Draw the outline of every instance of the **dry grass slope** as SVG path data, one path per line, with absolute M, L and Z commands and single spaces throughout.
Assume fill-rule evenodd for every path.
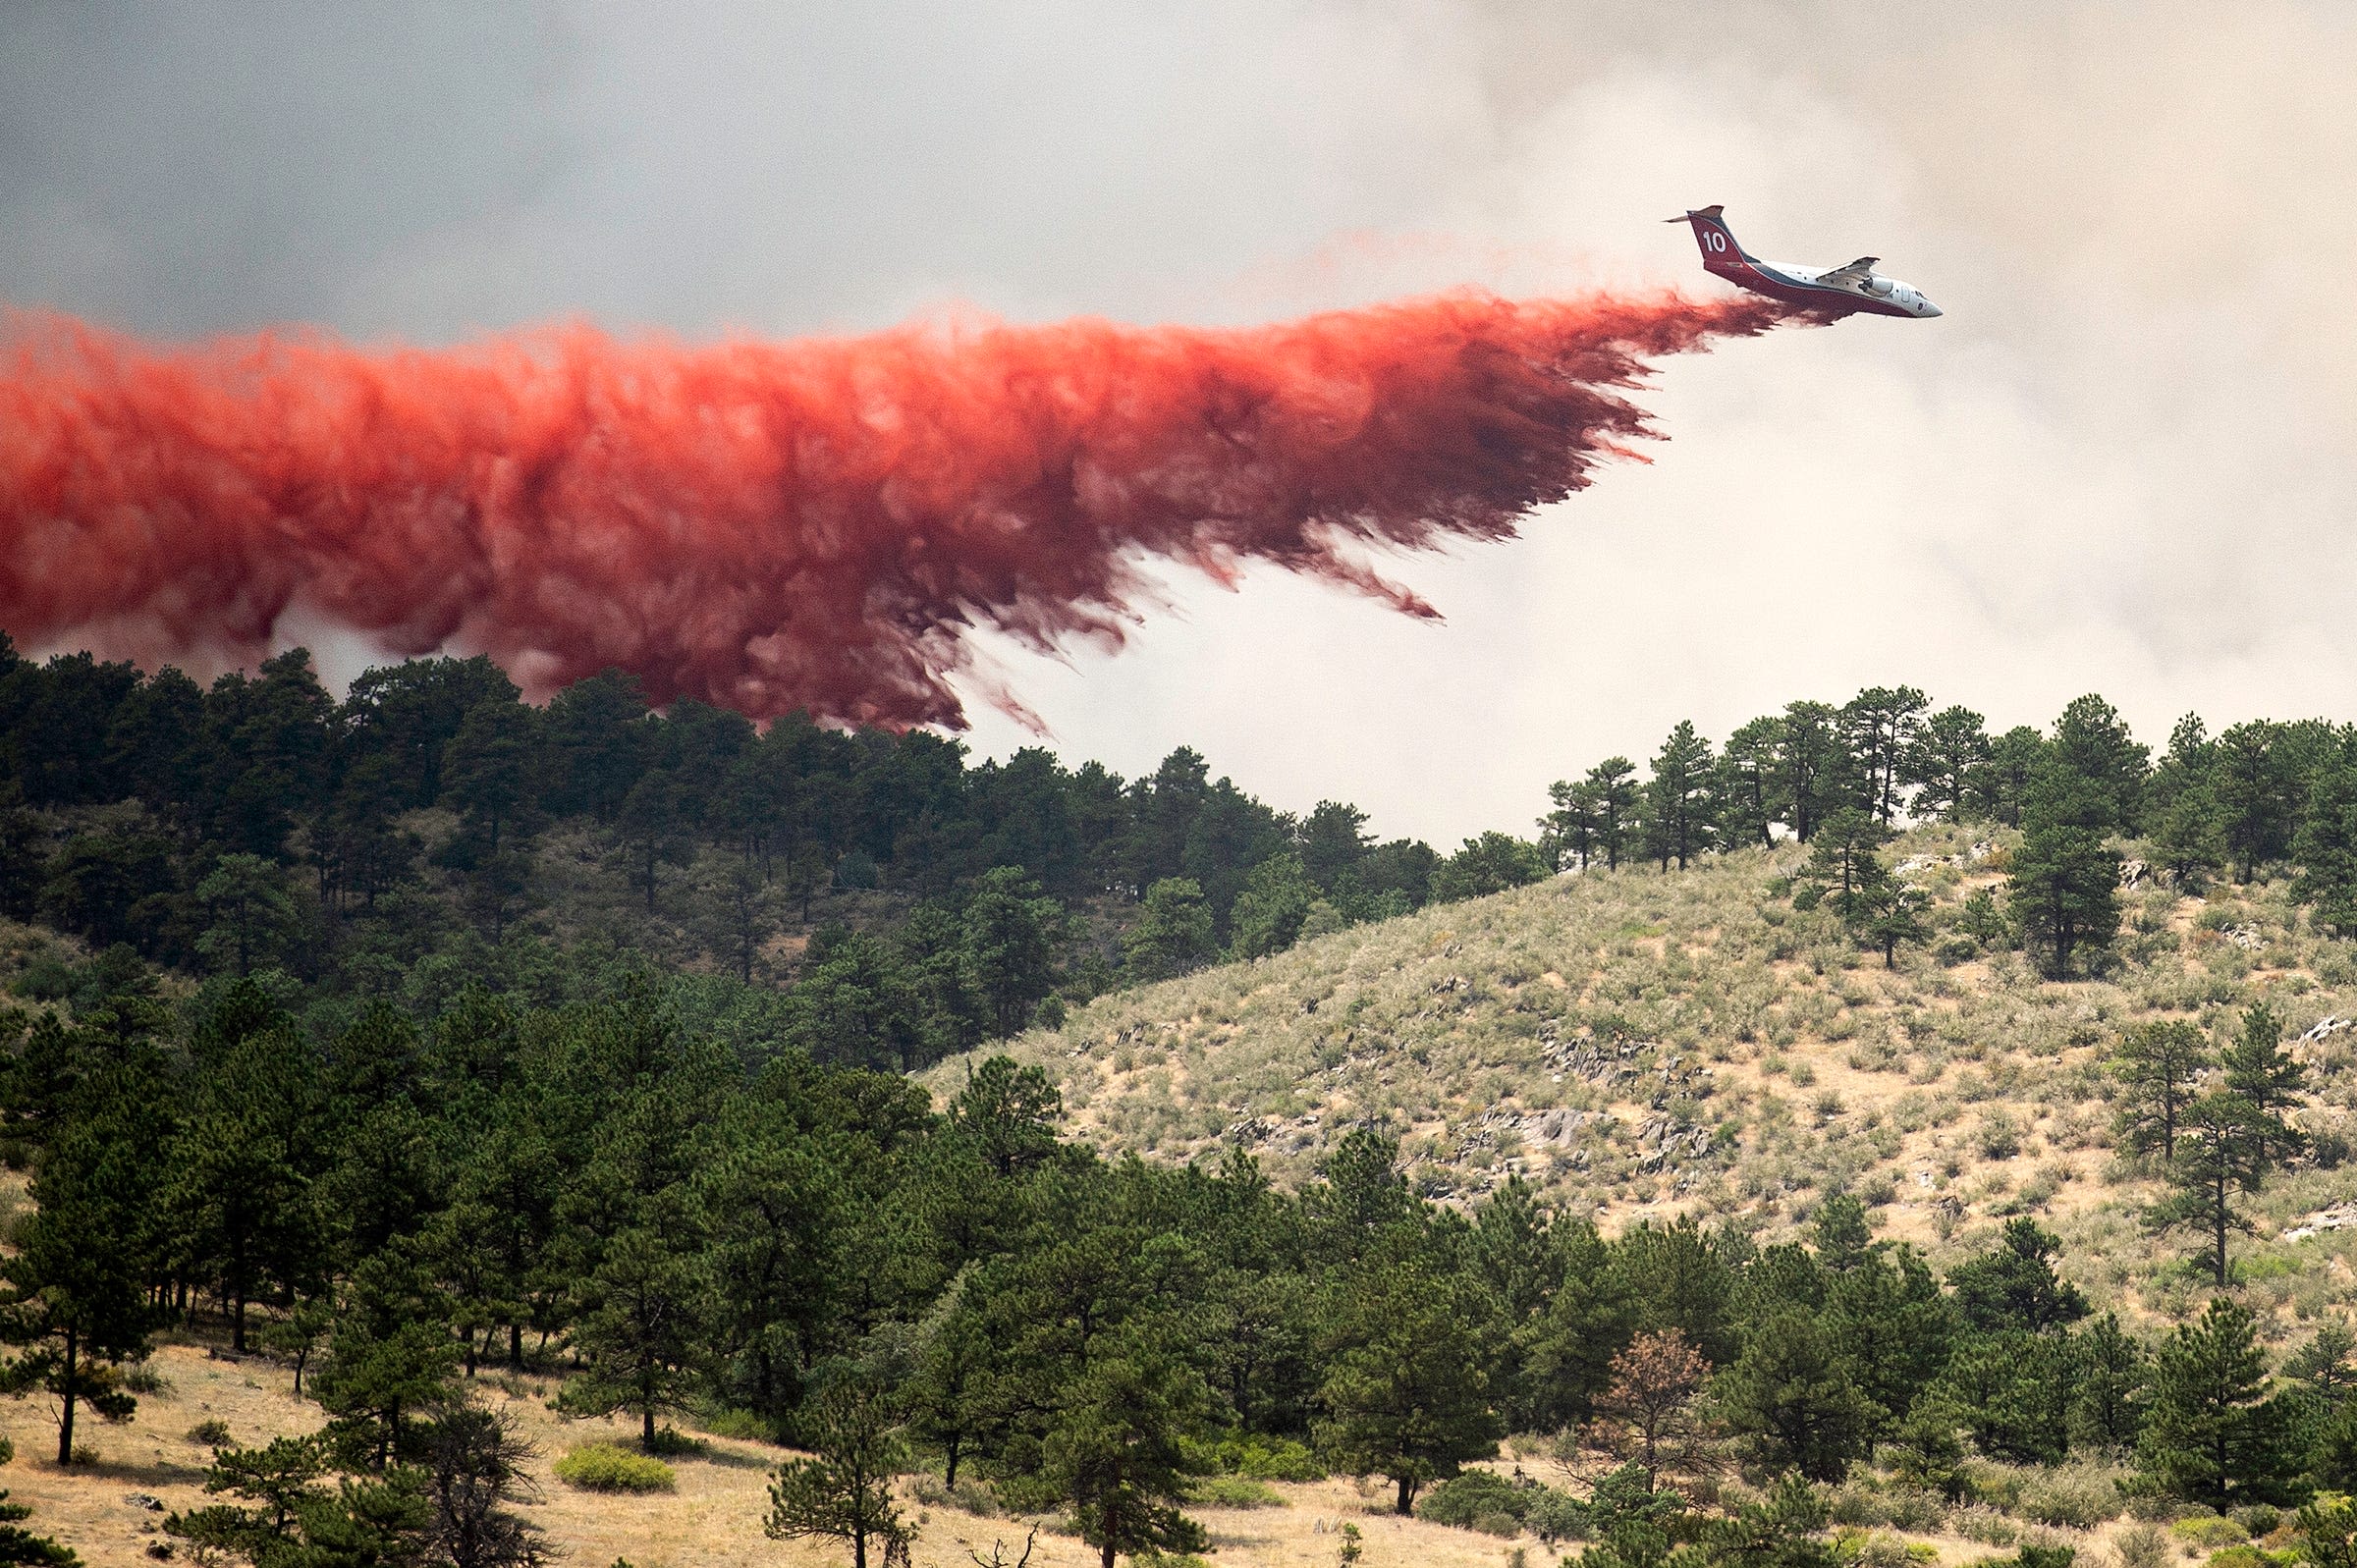
M 2005 838 L 1936 826 L 1911 833 L 1891 850 L 1934 900 L 1934 943 L 1900 951 L 1895 970 L 1852 946 L 1829 915 L 1796 913 L 1770 886 L 1801 863 L 1798 847 L 1729 853 L 1666 876 L 1649 867 L 1576 875 L 1318 939 L 1276 956 L 1105 998 L 1010 1048 L 1062 1084 L 1073 1132 L 1111 1151 L 1182 1162 L 1242 1146 L 1280 1180 L 1302 1180 L 1343 1131 L 1370 1120 L 1397 1131 L 1421 1190 L 1448 1202 L 1475 1202 L 1513 1171 L 1608 1228 L 1677 1214 L 1740 1220 L 1768 1237 L 1790 1230 L 1829 1190 L 1860 1195 L 1882 1232 L 1950 1256 L 2007 1216 L 2029 1213 L 2064 1236 L 2070 1271 L 2104 1302 L 2173 1318 L 2201 1291 L 2136 1216 L 2151 1188 L 2111 1151 L 2112 1084 L 2100 1066 L 2124 1025 L 2172 1014 L 2222 1025 L 2250 1000 L 2271 1000 L 2298 1030 L 2357 1011 L 2357 947 L 2311 933 L 2279 885 L 2213 889 L 2207 900 L 2145 885 L 2127 891 L 2118 962 L 2099 979 L 2051 984 L 2011 952 L 1967 955 L 1953 928 L 1970 893 L 2001 882 Z M 2351 1230 L 2282 1240 L 2294 1218 L 2346 1195 L 2347 1172 L 2304 1169 L 2278 1177 L 2257 1201 L 2261 1236 L 2245 1247 L 2245 1271 L 2285 1320 L 2311 1318 L 2348 1291 Z M 2306 1124 L 2330 1131 L 2357 1106 L 2357 1030 L 2299 1048 L 2314 1071 Z M 927 1075 L 938 1094 L 953 1092 L 968 1064 L 953 1059 Z

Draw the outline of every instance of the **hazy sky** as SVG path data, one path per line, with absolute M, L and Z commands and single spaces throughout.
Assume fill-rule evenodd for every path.
M 2048 722 L 2072 695 L 2101 690 L 2158 744 L 2176 714 L 2357 717 L 2357 8 L 2345 4 L 1862 6 L 1290 3 L 447 6 L 0 5 L 0 301 L 61 307 L 140 332 L 191 337 L 299 319 L 363 338 L 439 342 L 562 315 L 682 332 L 860 330 L 954 300 L 1026 320 L 1089 311 L 1149 320 L 1244 321 L 1470 281 L 1516 292 L 1699 278 L 1690 236 L 1656 219 L 1716 200 L 1755 253 L 1820 265 L 1874 251 L 1948 314 L 1775 335 L 1669 365 L 1649 400 L 1672 440 L 1531 522 L 1522 542 L 1389 566 L 1449 617 L 1421 625 L 1333 589 L 1257 571 L 1233 595 L 1180 576 L 1124 654 L 998 661 L 1062 751 L 1137 773 L 1181 741 L 1280 806 L 1352 797 L 1388 836 L 1528 827 L 1550 782 L 1617 751 L 1642 758 L 1679 717 L 1714 734 L 1783 701 L 1906 680 L 2005 724 Z M 366 651 L 308 627 L 332 674 L 351 675 Z M 985 713 L 973 741 L 1001 752 L 1030 737 Z

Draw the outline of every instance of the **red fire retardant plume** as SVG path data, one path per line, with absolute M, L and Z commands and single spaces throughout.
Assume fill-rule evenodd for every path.
M 900 726 L 963 723 L 948 677 L 968 668 L 968 630 L 987 624 L 1042 650 L 1078 638 L 1116 645 L 1150 594 L 1141 565 L 1174 559 L 1230 584 L 1249 562 L 1267 562 L 1355 587 L 1418 617 L 1435 611 L 1364 565 L 1367 546 L 1420 549 L 1511 536 L 1522 514 L 1587 484 L 1593 465 L 1653 432 L 1625 395 L 1652 357 L 1769 328 L 1788 312 L 1754 296 L 1702 304 L 1672 296 L 1522 301 L 1459 293 L 1243 330 L 1143 329 L 1090 319 L 1044 327 L 921 323 L 864 338 L 686 346 L 568 327 L 448 351 L 363 351 L 308 334 L 159 348 L 46 315 L 0 318 L 0 626 L 27 646 L 79 641 L 145 659 L 262 656 L 290 608 L 358 630 L 394 652 L 486 651 L 536 691 L 613 667 L 636 674 L 657 703 L 686 694 L 762 719 L 804 707 L 823 720 Z

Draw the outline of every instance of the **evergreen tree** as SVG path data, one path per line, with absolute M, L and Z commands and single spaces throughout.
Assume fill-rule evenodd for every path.
M 1722 1374 L 1717 1385 L 1720 1414 L 1767 1470 L 1792 1470 L 1814 1481 L 1839 1482 L 1851 1462 L 1867 1453 L 1876 1428 L 1887 1414 L 1859 1389 L 1853 1373 L 1818 1317 L 1805 1309 L 1787 1306 L 1751 1325 L 1741 1355 Z
M 2022 725 L 1992 738 L 1988 759 L 1972 774 L 1968 782 L 1968 798 L 1973 814 L 2008 827 L 2022 826 L 2023 810 L 2033 782 L 2050 757 L 2051 748 L 2036 729 Z
M 2269 1375 L 2251 1313 L 2228 1300 L 2217 1299 L 2198 1322 L 2178 1327 L 2161 1346 L 2153 1364 L 2150 1407 L 2139 1448 L 2140 1465 L 2153 1486 L 2173 1496 L 2222 1509 L 2248 1501 L 2284 1501 L 2296 1469 L 2288 1450 L 2282 1407 L 2269 1397 Z
M 1959 1312 L 1968 1325 L 1984 1333 L 2039 1333 L 2065 1326 L 2087 1316 L 2090 1309 L 2082 1292 L 2058 1276 L 2052 1264 L 2060 1247 L 2059 1239 L 2026 1217 L 2016 1217 L 2006 1223 L 1996 1245 L 1950 1271 L 1949 1284 Z
M 1924 733 L 1924 715 L 1929 709 L 1928 699 L 1918 689 L 1903 686 L 1894 688 L 1875 687 L 1864 689 L 1841 709 L 1840 729 L 1854 767 L 1859 776 L 1860 803 L 1871 818 L 1887 830 L 1892 827 L 1902 805 L 1902 788 Z
M 1464 841 L 1459 850 L 1434 871 L 1430 892 L 1434 901 L 1456 901 L 1490 894 L 1538 881 L 1549 874 L 1548 861 L 1537 845 L 1494 830 Z
M 1920 944 L 1931 935 L 1923 915 L 1929 904 L 1929 895 L 1898 881 L 1872 856 L 1865 862 L 1872 870 L 1843 911 L 1844 923 L 1860 944 L 1883 951 L 1887 968 L 1895 968 L 1895 948 L 1904 944 Z
M 1644 829 L 1649 849 L 1666 872 L 1673 858 L 1681 871 L 1687 868 L 1690 857 L 1714 847 L 1717 838 L 1709 807 L 1713 761 L 1711 748 L 1688 721 L 1680 721 L 1654 758 L 1643 799 Z
M 389 1247 L 365 1256 L 338 1299 L 326 1358 L 312 1379 L 312 1393 L 331 1418 L 323 1436 L 344 1468 L 380 1471 L 414 1458 L 435 1410 L 447 1402 L 458 1357 L 435 1282 L 408 1247 Z
M 2305 1140 L 2289 1123 L 2286 1113 L 2298 1105 L 2306 1085 L 2306 1072 L 2283 1045 L 2283 1018 L 2263 1001 L 2246 1007 L 2238 1034 L 2221 1054 L 2222 1088 L 2246 1101 L 2256 1113 L 2264 1142 L 2263 1158 L 2276 1165 L 2303 1148 Z
M 2185 891 L 2197 893 L 2225 863 L 2227 844 L 2221 813 L 2208 785 L 2196 784 L 2177 791 L 2160 812 L 2153 829 L 2153 852 L 2158 864 Z
M 1230 958 L 1244 961 L 1282 951 L 1294 944 L 1318 892 L 1296 854 L 1276 855 L 1250 870 L 1232 909 Z M 1195 886 L 1185 879 L 1175 879 L 1180 886 Z
M 533 825 L 537 778 L 541 771 L 535 711 L 510 699 L 490 698 L 468 710 L 442 761 L 443 799 L 460 812 L 464 831 L 479 838 L 488 854 L 497 855 L 505 838 L 520 837 Z
M 1900 782 L 1916 788 L 1911 810 L 1915 816 L 1954 821 L 1970 809 L 1972 780 L 1990 761 L 1991 745 L 1982 715 L 1960 706 L 1952 706 L 1926 719 L 1908 753 Z
M 2213 1056 L 2199 1029 L 2189 1021 L 2174 1018 L 2129 1027 L 2110 1066 L 2122 1085 L 2123 1095 L 2115 1125 L 2123 1142 L 2133 1153 L 2160 1154 L 2165 1161 L 2174 1161 L 2179 1118 L 2194 1094 L 2199 1075 L 2213 1063 Z
M 1317 1430 L 1320 1445 L 1341 1469 L 1359 1476 L 1383 1474 L 1395 1484 L 1397 1513 L 1409 1514 L 1418 1490 L 1430 1481 L 1454 1475 L 1464 1461 L 1492 1454 L 1503 1431 L 1492 1402 L 1487 1369 L 1493 1359 L 1488 1311 L 1465 1283 L 1412 1259 L 1386 1259 L 1354 1271 L 1340 1286 L 1332 1317 L 1332 1343 L 1319 1400 L 1326 1413 Z
M 2115 1451 L 2133 1447 L 2141 1431 L 2147 1410 L 2151 1358 L 2145 1348 L 2121 1329 L 2115 1314 L 2106 1313 L 2072 1340 L 2076 1361 L 2075 1388 L 2067 1417 L 2067 1435 L 2071 1446 Z
M 297 914 L 277 862 L 255 854 L 240 853 L 221 856 L 194 891 L 212 918 L 209 929 L 197 940 L 197 948 L 218 968 L 242 977 L 251 973 L 257 962 L 277 958 L 296 933 Z
M 652 1450 L 661 1415 L 686 1407 L 706 1340 L 702 1318 L 708 1299 L 703 1260 L 685 1226 L 676 1222 L 635 1225 L 611 1238 L 594 1272 L 582 1284 L 574 1336 L 584 1370 L 567 1382 L 561 1395 L 567 1408 L 582 1414 L 633 1413 L 639 1418 L 641 1444 Z
M 1713 790 L 1719 826 L 1729 845 L 1755 843 L 1765 847 L 1774 845 L 1772 827 L 1784 811 L 1780 792 L 1779 758 L 1785 741 L 1785 728 L 1781 717 L 1768 716 L 1752 720 L 1731 732 L 1720 754 Z
M 2058 765 L 2038 777 L 2023 806 L 2024 840 L 2013 854 L 2007 891 L 2010 909 L 2043 972 L 2051 979 L 2065 979 L 2091 954 L 2109 948 L 2121 922 L 2117 894 L 2120 856 L 2105 842 L 2105 834 L 2125 782 L 2095 782 Z
M 1068 1502 L 1082 1539 L 1099 1550 L 1101 1568 L 1113 1568 L 1118 1554 L 1147 1551 L 1199 1552 L 1210 1544 L 1205 1531 L 1178 1508 L 1194 1466 L 1186 1446 L 1208 1430 L 1214 1401 L 1195 1369 L 1140 1332 L 1106 1335 L 1092 1345 L 1083 1371 L 1061 1394 L 1041 1446 L 1040 1464 L 1027 1488 Z
M 962 917 L 963 946 L 973 982 L 987 1013 L 1000 1035 L 1015 1034 L 1028 1022 L 1032 1009 L 1052 990 L 1054 953 L 1067 922 L 1061 905 L 1041 895 L 1037 884 L 1017 868 L 997 866 L 977 879 Z
M 1821 702 L 1802 701 L 1789 704 L 1783 713 L 1779 766 L 1779 798 L 1796 835 L 1804 843 L 1813 839 L 1820 822 L 1845 803 L 1847 756 L 1839 731 L 1837 711 Z
M 1814 838 L 1810 858 L 1795 878 L 1794 905 L 1805 910 L 1826 902 L 1846 923 L 1869 880 L 1882 872 L 1874 852 L 1889 835 L 1863 811 L 1850 806 L 1835 812 L 1822 824 Z
M 1617 756 L 1606 759 L 1589 770 L 1582 781 L 1588 791 L 1596 840 L 1606 857 L 1608 869 L 1617 870 L 1623 853 L 1633 852 L 1639 826 L 1640 790 L 1633 764 L 1625 757 Z
M 664 770 L 651 770 L 637 779 L 621 801 L 614 817 L 614 846 L 632 884 L 640 891 L 646 914 L 655 914 L 661 868 L 690 863 L 694 844 L 685 831 L 686 796 L 678 778 Z
M 1585 782 L 1557 781 L 1548 787 L 1553 809 L 1539 819 L 1541 855 L 1557 870 L 1588 868 L 1600 846 L 1600 807 L 1595 788 Z
M 166 1203 L 185 1263 L 211 1272 L 229 1310 L 233 1348 L 246 1350 L 247 1307 L 265 1293 L 300 1288 L 313 1281 L 323 1260 L 327 1237 L 313 1190 L 328 1162 L 317 1058 L 295 1036 L 284 1015 L 258 1010 L 247 1023 L 229 1020 L 243 1006 L 269 1007 L 258 988 L 233 988 L 214 1025 L 235 1031 L 202 1064 L 187 1113 L 170 1147 Z
M 70 1105 L 63 1124 L 43 1149 L 29 1191 L 35 1209 L 16 1227 L 14 1252 L 0 1260 L 6 1294 L 0 1297 L 0 1333 L 25 1349 L 0 1372 L 0 1387 L 19 1393 L 41 1387 L 58 1402 L 58 1464 L 73 1462 L 77 1411 L 86 1406 L 108 1420 L 128 1420 L 136 1402 L 123 1382 L 120 1363 L 144 1357 L 156 1315 L 146 1287 L 156 1263 L 159 1119 L 147 1101 L 158 1085 L 118 1068 L 85 1082 Z
M 854 1375 L 836 1378 L 819 1395 L 806 1420 L 811 1457 L 786 1461 L 773 1472 L 765 1533 L 771 1540 L 831 1539 L 850 1543 L 853 1568 L 868 1568 L 870 1543 L 880 1543 L 885 1564 L 907 1564 L 914 1532 L 902 1513 L 893 1487 L 907 1465 L 904 1446 L 881 1393 Z
M 2318 772 L 2307 801 L 2303 821 L 2292 849 L 2301 869 L 2290 890 L 2293 897 L 2312 906 L 2316 923 L 2342 938 L 2357 938 L 2357 763 L 2337 758 Z
M 2069 782 L 2082 819 L 2090 828 L 2132 835 L 2140 830 L 2149 766 L 2149 749 L 2135 741 L 2115 709 L 2092 693 L 2070 702 L 2056 723 L 2051 752 L 2052 770 Z M 2025 798 L 2025 828 L 2031 802 Z
M 1188 972 L 1208 961 L 1216 951 L 1213 920 L 1199 886 L 1189 879 L 1177 878 L 1158 881 L 1147 890 L 1139 919 L 1124 937 L 1124 948 L 1130 975 L 1142 982 L 1161 980 Z
M 1065 1113 L 1061 1094 L 1039 1065 L 1018 1066 L 1012 1057 L 997 1055 L 968 1070 L 967 1080 L 949 1108 L 949 1122 L 969 1144 L 985 1163 L 1003 1177 L 1012 1177 L 1049 1161 L 1057 1147 L 1056 1124 Z
M 2264 723 L 2233 726 L 2218 737 L 2211 777 L 2211 790 L 2218 806 L 2225 848 L 2236 862 L 2238 882 L 2249 883 L 2260 864 L 2289 851 L 2300 793 L 2284 749 L 2277 744 L 2276 727 Z
M 2185 1108 L 2180 1119 L 2176 1157 L 2168 1169 L 2172 1194 L 2150 1211 L 2147 1221 L 2157 1233 L 2184 1227 L 2201 1238 L 2192 1257 L 2209 1267 L 2214 1283 L 2222 1289 L 2232 1280 L 2227 1245 L 2230 1233 L 2251 1231 L 2252 1223 L 2233 1206 L 2236 1193 L 2259 1190 L 2270 1167 L 2269 1151 L 2275 1135 L 2274 1124 L 2245 1098 L 2227 1091 L 2214 1091 L 2197 1097 Z

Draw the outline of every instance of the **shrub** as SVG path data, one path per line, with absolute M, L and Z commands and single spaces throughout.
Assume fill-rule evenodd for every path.
M 1417 1515 L 1432 1522 L 1508 1538 L 1526 1528 L 1548 1542 L 1588 1537 L 1591 1521 L 1588 1506 L 1568 1494 L 1524 1478 L 1508 1479 L 1489 1470 L 1468 1470 L 1435 1487 L 1416 1507 Z
M 1434 1487 L 1415 1507 L 1416 1516 L 1434 1523 L 1460 1528 L 1482 1528 L 1478 1522 L 1485 1514 L 1506 1514 L 1518 1525 L 1524 1503 L 1519 1487 L 1491 1470 L 1469 1469 Z
M 1187 1488 L 1190 1502 L 1207 1507 L 1241 1508 L 1283 1507 L 1286 1501 L 1285 1497 L 1265 1483 L 1242 1476 L 1212 1476 L 1196 1479 Z
M 1586 1540 L 1591 1530 L 1591 1512 L 1581 1501 L 1559 1489 L 1541 1486 L 1530 1488 L 1523 1520 L 1526 1528 L 1550 1544 L 1566 1540 Z
M 2148 1523 L 2137 1523 L 2122 1529 L 2112 1539 L 2113 1568 L 2166 1568 L 2173 1554 L 2166 1536 L 2159 1527 Z
M 1919 1533 L 1935 1532 L 1943 1528 L 1947 1520 L 1947 1507 L 1938 1492 L 1919 1487 L 1896 1487 L 1884 1493 L 1885 1523 L 1898 1530 Z
M 2171 1526 L 2171 1534 L 2187 1544 L 2201 1549 L 2215 1550 L 2247 1541 L 2248 1532 L 2233 1519 L 2212 1515 L 2200 1515 L 2179 1520 Z
M 656 1458 L 628 1450 L 610 1442 L 578 1444 L 555 1462 L 553 1469 L 559 1480 L 579 1489 L 609 1492 L 645 1492 L 675 1490 L 677 1478 L 671 1466 Z
M 2024 1517 L 2043 1525 L 2085 1530 L 2117 1516 L 2123 1503 L 2117 1483 L 2109 1471 L 2086 1465 L 2060 1466 L 2026 1479 L 2018 1507 Z
M 193 1444 L 216 1448 L 232 1446 L 233 1435 L 227 1423 L 218 1418 L 209 1418 L 192 1426 L 186 1434 L 187 1440 Z
M 731 1409 L 717 1412 L 698 1423 L 705 1433 L 724 1438 L 774 1444 L 780 1440 L 775 1425 L 768 1419 L 750 1411 Z
M 1292 1439 L 1250 1433 L 1235 1433 L 1223 1438 L 1194 1455 L 1202 1463 L 1220 1472 L 1261 1481 L 1309 1482 L 1327 1479 L 1329 1472 L 1307 1445 Z
M 1845 1532 L 1836 1536 L 1835 1545 L 1838 1558 L 1858 1568 L 1911 1568 L 1907 1544 L 1895 1537 L 1881 1533 L 1865 1534 Z
M 667 1425 L 657 1431 L 651 1443 L 647 1444 L 645 1451 L 655 1455 L 685 1456 L 701 1455 L 709 1452 L 709 1445 L 701 1439 L 682 1433 Z
M 2272 1533 L 2284 1521 L 2280 1510 L 2272 1506 L 2261 1504 L 2230 1509 L 2229 1517 L 2243 1528 L 2252 1539 L 2262 1538 Z
M 2211 1554 L 2208 1560 L 2210 1568 L 2276 1568 L 2274 1560 L 2260 1548 L 2247 1542 L 2227 1547 Z
M 1958 1535 L 1977 1543 L 2000 1547 L 2011 1547 L 2018 1539 L 2017 1529 L 2009 1519 L 1996 1509 L 1985 1504 L 1975 1503 L 1955 1510 L 1951 1517 L 1952 1527 Z

